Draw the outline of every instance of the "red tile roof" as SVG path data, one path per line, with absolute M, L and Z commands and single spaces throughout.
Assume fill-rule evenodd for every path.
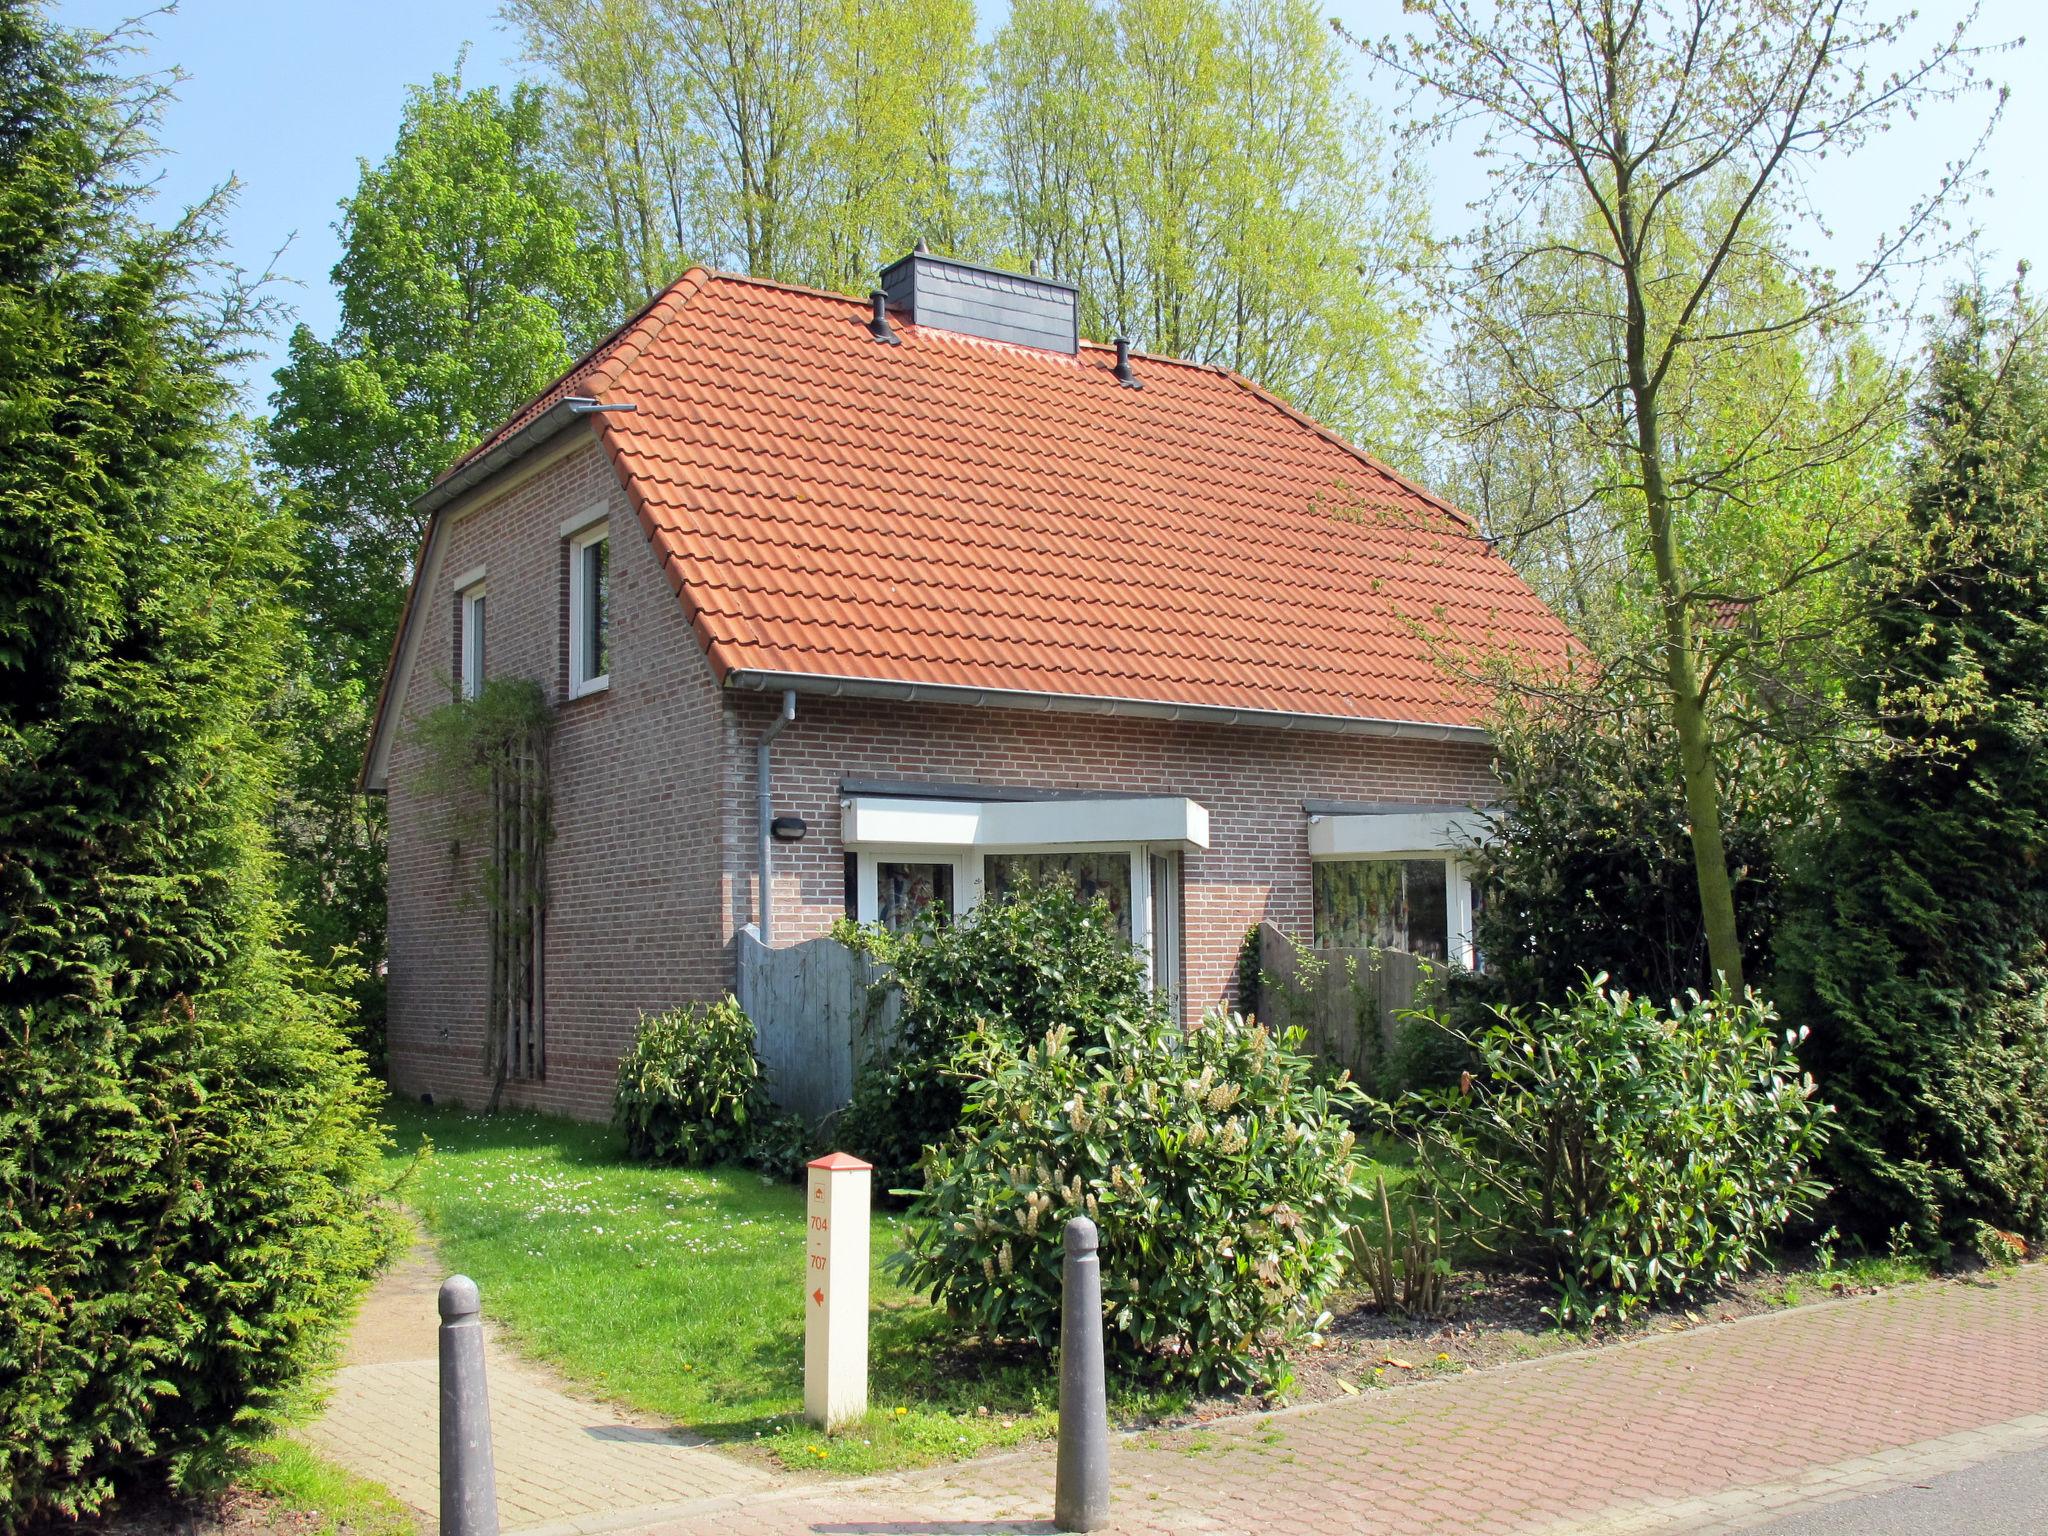
M 1483 696 L 1445 657 L 1503 653 L 1543 667 L 1557 663 L 1570 643 L 1563 625 L 1458 513 L 1241 378 L 1217 368 L 1138 356 L 1139 390 L 1118 384 L 1111 350 L 1086 344 L 1075 357 L 899 323 L 900 347 L 870 338 L 867 305 L 851 298 L 693 270 L 481 447 L 479 455 L 568 393 L 636 403 L 638 410 L 593 418 L 717 672 L 787 674 L 1460 726 L 1481 720 Z

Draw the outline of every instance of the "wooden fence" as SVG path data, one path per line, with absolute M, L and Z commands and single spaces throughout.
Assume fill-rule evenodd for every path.
M 850 1099 L 856 1068 L 891 1038 L 901 998 L 869 961 L 831 938 L 820 938 L 782 949 L 764 946 L 750 925 L 738 936 L 738 999 L 755 1026 L 758 1051 L 767 1070 L 770 1095 L 781 1107 L 801 1114 L 814 1123 L 843 1108 Z
M 738 997 L 755 1027 L 758 1050 L 768 1074 L 771 1097 L 815 1123 L 846 1106 L 858 1066 L 892 1041 L 901 997 L 873 963 L 828 937 L 785 948 L 763 947 L 751 926 L 738 935 Z M 1308 952 L 1307 965 L 1288 938 L 1270 923 L 1261 923 L 1259 937 L 1261 978 L 1255 1012 L 1270 1025 L 1304 1027 L 1312 1055 L 1369 1085 L 1375 1080 L 1403 1011 L 1414 1006 L 1424 972 L 1416 956 L 1397 950 L 1319 948 Z
M 1389 949 L 1320 947 L 1299 952 L 1291 940 L 1269 922 L 1259 927 L 1260 982 L 1257 1004 L 1258 1017 L 1275 1027 L 1304 1027 L 1310 1052 L 1330 1067 L 1346 1070 L 1369 1087 L 1375 1082 L 1403 1012 L 1414 1007 L 1423 979 L 1423 962 L 1408 952 Z

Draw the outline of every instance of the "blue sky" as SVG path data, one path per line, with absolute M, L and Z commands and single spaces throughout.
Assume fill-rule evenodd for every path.
M 262 0 L 186 0 L 175 13 L 155 18 L 148 65 L 181 67 L 190 77 L 166 118 L 162 195 L 172 205 L 190 202 L 233 173 L 246 184 L 229 229 L 235 259 L 255 270 L 290 239 L 276 270 L 297 283 L 281 291 L 302 318 L 325 335 L 336 319 L 326 275 L 337 258 L 336 204 L 355 184 L 358 157 L 382 158 L 394 135 L 406 86 L 451 67 L 467 43 L 469 81 L 508 83 L 520 75 L 515 40 L 498 24 L 494 0 Z M 1985 101 L 1935 109 L 1851 162 L 1831 164 L 1809 192 L 1832 226 L 1823 252 L 1843 267 L 1868 248 L 1914 193 L 1929 187 L 1983 119 Z M 2048 258 L 2048 200 L 2039 197 L 2040 169 L 2029 165 L 2048 143 L 2048 92 L 2017 91 L 1985 161 L 1991 186 L 1967 208 L 1992 272 L 2003 275 L 2019 257 Z M 1456 228 L 1463 203 L 1483 185 L 1471 157 L 1454 145 L 1436 156 L 1430 166 L 1438 222 Z M 1399 0 L 1335 0 L 1326 7 L 1360 32 L 1375 34 L 1400 27 Z M 2019 37 L 2038 0 L 1986 0 L 1978 36 L 1986 41 Z M 139 9 L 137 0 L 61 0 L 54 13 L 67 24 L 104 28 Z M 2031 47 L 1988 62 L 1993 78 L 2023 82 L 2038 50 Z M 1935 0 L 1921 29 L 1925 36 L 1957 7 Z M 271 361 L 254 369 L 258 395 L 267 394 Z M 985 27 L 1000 13 L 1001 0 L 982 0 Z

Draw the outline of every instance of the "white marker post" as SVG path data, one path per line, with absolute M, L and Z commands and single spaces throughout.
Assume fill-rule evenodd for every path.
M 861 1417 L 867 1409 L 868 1344 L 869 1224 L 872 1165 L 844 1153 L 833 1152 L 808 1163 L 805 1365 L 805 1412 L 810 1419 L 830 1431 Z

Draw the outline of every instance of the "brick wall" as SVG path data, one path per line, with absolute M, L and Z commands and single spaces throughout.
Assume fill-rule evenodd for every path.
M 1237 728 L 1070 714 L 799 698 L 796 720 L 775 744 L 775 812 L 802 815 L 812 828 L 802 844 L 777 846 L 775 940 L 786 944 L 824 932 L 845 909 L 844 850 L 839 840 L 839 783 L 846 777 L 1151 793 L 1192 797 L 1210 812 L 1210 848 L 1183 854 L 1184 999 L 1191 1014 L 1229 997 L 1243 933 L 1261 918 L 1304 933 L 1312 921 L 1305 799 L 1462 805 L 1488 802 L 1497 791 L 1484 745 L 1390 740 L 1319 732 Z M 750 796 L 743 806 L 731 888 L 739 902 L 751 902 L 754 816 Z M 777 698 L 737 698 L 740 742 L 752 743 L 780 706 Z
M 721 873 L 734 859 L 722 846 L 737 813 L 732 724 L 706 661 L 602 451 L 592 442 L 444 527 L 439 590 L 420 593 L 421 646 L 402 711 L 412 719 L 450 698 L 455 580 L 481 564 L 487 573 L 487 676 L 524 676 L 541 681 L 560 711 L 554 765 L 556 838 L 549 855 L 550 899 L 545 953 L 546 1075 L 544 1082 L 508 1084 L 505 1101 L 595 1117 L 609 1114 L 618 1055 L 639 1012 L 720 993 L 731 986 Z M 487 1098 L 481 1026 L 487 991 L 484 911 L 463 894 L 473 888 L 474 858 L 452 856 L 445 810 L 412 787 L 417 754 L 400 729 L 390 767 L 390 1078 L 395 1091 L 475 1104 Z M 610 505 L 610 685 L 606 691 L 568 700 L 562 521 L 599 501 Z
M 546 1080 L 508 1085 L 504 1100 L 598 1119 L 609 1113 L 616 1063 L 640 1012 L 719 995 L 732 987 L 731 936 L 755 914 L 753 745 L 780 705 L 774 695 L 723 695 L 608 464 L 592 442 L 447 524 L 437 590 L 420 594 L 421 644 L 401 715 L 412 719 L 450 698 L 455 652 L 454 580 L 484 566 L 489 608 L 487 675 L 538 678 L 561 710 L 553 771 L 556 800 L 546 952 Z M 1495 791 L 1484 747 L 1048 713 L 800 698 L 796 720 L 775 745 L 775 811 L 803 815 L 812 829 L 803 843 L 776 847 L 778 943 L 821 935 L 845 909 L 838 784 L 846 776 L 1190 795 L 1210 810 L 1212 847 L 1183 856 L 1184 985 L 1189 1012 L 1227 999 L 1244 930 L 1262 917 L 1301 932 L 1311 920 L 1304 798 L 1456 804 L 1487 800 Z M 444 809 L 412 786 L 418 754 L 400 729 L 390 764 L 390 1076 L 395 1091 L 475 1104 L 487 1098 L 481 1027 L 486 998 L 484 911 L 463 896 L 474 885 L 474 859 L 452 848 Z M 567 700 L 564 518 L 602 500 L 610 509 L 610 688 Z

